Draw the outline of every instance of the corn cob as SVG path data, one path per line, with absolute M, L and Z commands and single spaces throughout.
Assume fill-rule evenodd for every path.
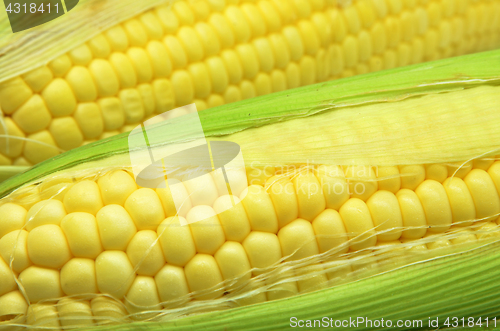
M 498 108 L 500 102 L 496 63 L 499 55 L 495 52 L 439 63 L 434 67 L 402 70 L 297 90 L 293 101 L 284 93 L 240 105 L 237 111 L 228 108 L 199 113 L 213 140 L 233 141 L 240 145 L 247 162 L 254 161 L 259 165 L 249 165 L 244 176 L 250 186 L 231 197 L 220 194 L 212 174 L 196 179 L 179 189 L 139 187 L 129 172 L 116 139 L 103 145 L 76 150 L 63 156 L 59 175 L 40 175 L 39 171 L 56 168 L 56 161 L 42 165 L 3 184 L 0 205 L 0 254 L 1 278 L 0 315 L 7 325 L 26 324 L 42 327 L 66 328 L 147 319 L 161 319 L 160 313 L 173 316 L 275 300 L 325 288 L 382 267 L 393 266 L 454 249 L 463 253 L 465 248 L 498 241 L 500 206 L 500 162 L 495 156 L 470 159 L 474 156 L 497 152 L 500 135 Z M 380 80 L 389 82 L 379 98 L 365 87 Z M 166 132 L 174 139 L 183 139 L 179 134 L 187 120 L 180 116 L 172 122 L 180 132 Z M 113 152 L 98 166 L 87 156 L 102 153 L 103 148 Z M 242 121 L 218 127 L 217 120 L 227 113 Z M 458 67 L 467 78 L 457 88 L 455 74 Z M 352 85 L 360 89 L 341 101 L 340 96 Z M 172 207 L 173 200 L 181 198 L 185 208 L 178 212 Z M 424 78 L 419 81 L 407 77 L 409 72 L 419 71 Z M 424 82 L 447 76 L 429 89 Z M 457 132 L 469 138 L 456 145 Z M 324 102 L 326 94 L 338 102 Z M 258 119 L 275 121 L 262 126 Z M 294 102 L 296 109 L 290 111 L 287 102 Z M 244 121 L 247 113 L 255 118 L 249 122 Z M 184 218 L 190 223 L 186 226 L 179 226 Z M 88 160 L 81 169 L 78 160 Z M 304 118 L 304 108 L 312 111 Z
M 199 110 L 269 93 L 333 79 L 494 48 L 500 46 L 500 4 L 498 0 L 482 1 L 454 0 L 398 1 L 370 0 L 340 1 L 271 0 L 259 1 L 200 1 L 179 1 L 150 10 L 105 31 L 45 65 L 0 83 L 0 107 L 3 115 L 0 135 L 0 165 L 33 165 L 67 150 L 129 130 L 146 119 L 174 108 L 195 102 Z
M 300 167 L 291 175 L 290 166 L 285 174 L 278 170 L 263 182 L 261 176 L 248 176 L 250 184 L 240 204 L 237 196 L 213 197 L 211 205 L 193 205 L 184 216 L 188 221 L 203 220 L 185 227 L 179 227 L 181 216 L 171 213 L 172 198 L 166 189 L 139 188 L 128 172 L 121 170 L 108 173 L 95 180 L 83 180 L 67 185 L 65 193 L 56 199 L 41 200 L 28 209 L 16 203 L 5 203 L 0 208 L 0 265 L 1 269 L 0 314 L 5 320 L 16 315 L 27 315 L 28 323 L 44 327 L 88 326 L 119 318 L 150 318 L 151 314 L 140 313 L 185 306 L 188 301 L 217 299 L 236 291 L 269 268 L 281 262 L 305 259 L 334 250 L 338 254 L 379 248 L 385 244 L 407 243 L 406 249 L 429 250 L 500 236 L 499 220 L 500 208 L 500 162 L 493 159 L 480 159 L 464 166 L 456 173 L 458 166 L 438 164 L 391 167 L 344 167 L 334 166 Z M 326 272 L 320 263 L 315 265 L 323 272 L 313 276 L 300 278 L 238 302 L 242 304 L 264 302 L 323 288 L 341 276 L 338 270 Z M 239 202 L 233 207 L 217 215 L 220 206 L 231 204 L 231 198 Z M 14 273 L 31 305 L 29 309 L 14 279 Z M 359 267 L 355 264 L 345 264 L 343 274 Z M 141 224 L 143 218 L 149 219 L 154 226 Z M 46 304 L 57 299 L 55 306 Z M 186 204 L 193 204 L 187 196 Z M 360 195 L 361 186 L 365 192 Z

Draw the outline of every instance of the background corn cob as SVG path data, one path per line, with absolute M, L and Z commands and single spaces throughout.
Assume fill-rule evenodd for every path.
M 332 79 L 498 47 L 500 35 L 500 4 L 498 0 L 470 1 L 466 0 L 392 1 L 381 0 L 331 1 L 274 0 L 264 1 L 201 1 L 177 1 L 171 6 L 161 6 L 115 26 L 46 65 L 4 82 L 0 83 L 0 106 L 3 115 L 0 135 L 0 165 L 31 165 L 83 144 L 129 130 L 145 119 L 176 107 L 195 102 L 199 110 L 251 97 Z
M 370 90 L 358 94 L 346 109 L 327 110 L 336 103 L 314 104 L 314 109 L 324 109 L 319 114 L 305 117 L 302 97 L 314 89 L 316 98 L 324 100 L 321 92 L 327 86 L 297 90 L 297 108 L 289 112 L 285 93 L 269 98 L 276 104 L 259 116 L 268 118 L 281 113 L 287 120 L 268 125 L 251 127 L 219 138 L 239 143 L 247 161 L 263 161 L 263 149 L 275 160 L 265 169 L 250 166 L 245 175 L 250 186 L 240 203 L 223 213 L 215 214 L 228 197 L 221 197 L 210 173 L 177 192 L 139 188 L 122 164 L 115 173 L 102 170 L 113 164 L 109 158 L 103 160 L 99 169 L 90 162 L 86 173 L 63 171 L 62 176 L 49 176 L 41 181 L 26 185 L 9 195 L 7 187 L 15 188 L 15 182 L 37 174 L 44 166 L 53 171 L 58 162 L 47 163 L 2 185 L 0 255 L 5 263 L 1 274 L 6 285 L 0 303 L 7 323 L 35 323 L 68 326 L 77 324 L 125 321 L 124 316 L 131 313 L 131 319 L 154 318 L 152 311 L 166 307 L 168 313 L 202 311 L 271 300 L 338 284 L 338 279 L 371 267 L 371 262 L 392 263 L 394 258 L 408 262 L 419 253 L 400 254 L 396 251 L 432 251 L 445 246 L 468 247 L 498 234 L 500 162 L 494 157 L 465 162 L 468 156 L 497 151 L 500 137 L 498 107 L 500 103 L 496 76 L 498 53 L 467 57 L 472 63 L 462 60 L 438 63 L 442 71 L 452 62 L 467 76 L 472 69 L 476 74 L 456 88 L 453 74 L 430 89 L 422 83 L 431 79 L 435 68 L 427 68 L 419 73 L 431 73 L 408 87 L 393 78 L 405 71 L 365 77 L 364 83 L 389 80 L 383 92 L 397 89 L 392 98 L 370 96 Z M 67 159 L 71 165 L 77 164 L 75 155 L 85 160 L 87 152 L 99 153 L 103 145 L 67 153 L 59 161 Z M 374 157 L 373 151 L 390 154 L 386 147 L 396 141 L 405 149 L 414 148 L 402 156 L 394 146 L 389 157 Z M 180 195 L 187 208 L 173 218 L 172 194 Z M 174 226 L 180 217 L 201 219 L 187 228 Z M 407 160 L 422 160 L 422 153 L 428 154 L 427 160 L 443 159 L 445 163 L 410 164 Z M 251 103 L 244 103 L 233 115 L 238 119 L 252 111 Z M 12 280 L 13 272 L 32 304 L 30 308 Z M 224 108 L 211 112 L 201 112 L 200 117 L 224 115 Z M 303 166 L 309 157 L 323 161 L 310 166 Z M 114 156 L 120 151 L 111 139 L 108 143 Z M 380 160 L 380 167 L 365 166 L 366 161 Z M 322 160 L 341 160 L 344 166 L 333 165 Z M 485 82 L 480 64 L 484 65 L 490 82 Z M 202 190 L 203 202 L 194 198 L 196 190 Z M 457 145 L 457 132 L 468 137 Z M 100 296 L 103 291 L 120 300 Z M 260 110 L 265 99 L 253 105 Z M 216 122 L 225 130 L 232 125 Z M 268 139 L 280 152 L 265 144 Z M 301 121 L 293 120 L 292 114 L 298 114 Z M 345 123 L 336 130 L 331 128 L 339 123 Z M 186 239 L 176 243 L 171 237 Z M 181 127 L 183 118 L 175 122 Z M 173 288 L 185 291 L 172 293 Z

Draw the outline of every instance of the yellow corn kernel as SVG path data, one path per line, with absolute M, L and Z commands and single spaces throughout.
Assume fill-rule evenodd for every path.
M 225 236 L 220 222 L 213 208 L 208 206 L 198 205 L 200 206 L 193 207 L 187 214 L 186 219 L 189 225 L 198 254 L 199 253 L 210 254 L 214 254 L 217 249 L 225 242 Z
M 369 166 L 347 166 L 345 170 L 345 175 L 348 180 L 348 186 L 351 197 L 360 199 L 365 201 L 376 192 L 378 188 L 378 184 L 376 180 L 376 175 L 373 167 Z
M 111 46 L 110 44 L 104 36 L 105 35 L 99 34 L 88 41 L 88 46 L 90 49 L 92 53 L 95 58 L 106 58 L 110 55 L 111 51 Z
M 48 65 L 52 72 L 55 77 L 61 77 L 65 75 L 68 71 L 71 68 L 72 64 L 71 60 L 68 55 L 64 54 L 49 63 Z
M 61 223 L 61 227 L 65 235 L 69 245 L 72 255 L 76 257 L 90 258 L 94 259 L 102 252 L 103 248 L 99 236 L 96 220 L 93 214 L 79 212 L 71 213 L 64 217 Z
M 347 241 L 348 239 L 345 227 L 340 215 L 336 210 L 326 209 L 313 220 L 312 225 L 318 244 L 319 252 L 323 253 L 335 248 L 337 248 L 335 252 L 344 253 L 348 251 L 349 247 Z
M 22 131 L 27 133 L 31 133 L 39 131 L 45 129 L 49 124 L 52 118 L 42 98 L 38 95 L 34 95 L 17 110 L 12 114 L 12 118 Z
M 442 184 L 433 180 L 426 180 L 416 188 L 415 192 L 420 200 L 425 213 L 430 232 L 444 232 L 450 228 L 452 221 L 452 214 L 450 204 L 445 190 Z
M 378 185 L 378 190 L 384 190 L 389 191 L 395 194 L 399 191 L 401 187 L 401 183 L 400 174 L 398 167 L 391 166 L 393 167 L 377 167 L 377 178 L 379 178 Z
M 314 240 L 315 236 L 314 230 L 310 222 L 300 218 L 279 229 L 278 236 L 283 256 L 292 261 L 301 259 L 316 255 L 320 252 L 316 240 Z
M 86 44 L 82 44 L 69 52 L 68 54 L 73 64 L 85 66 L 88 65 L 93 58 L 92 53 L 90 49 Z
M 97 92 L 99 97 L 106 97 L 116 95 L 118 91 L 119 87 L 118 77 L 117 76 L 111 65 L 108 61 L 101 59 L 95 59 L 90 63 L 88 68 L 93 78 L 97 88 Z M 128 52 L 130 58 L 130 54 L 136 48 L 132 48 Z M 132 62 L 134 59 L 132 57 Z
M 137 76 L 134 68 L 132 63 L 129 58 L 125 54 L 118 52 L 113 52 L 109 58 L 109 60 L 113 68 L 116 73 L 120 87 L 123 88 L 135 87 L 137 83 Z
M 127 309 L 130 313 L 138 313 L 143 311 L 156 310 L 162 309 L 155 281 L 153 277 L 141 276 L 137 276 L 135 279 L 126 295 L 125 302 Z M 140 319 L 146 319 L 152 314 L 147 314 L 143 315 L 137 315 L 133 318 Z
M 478 240 L 482 240 L 494 238 L 498 238 L 500 234 L 499 228 L 497 224 L 493 222 L 486 222 L 481 224 L 482 225 L 478 227 L 478 231 L 476 236 Z
M 74 117 L 62 117 L 60 118 L 53 119 L 49 127 L 49 131 L 54 139 L 56 143 L 61 149 L 65 150 L 69 150 L 75 148 L 79 146 L 83 143 L 84 138 Z
M 71 257 L 70 249 L 68 246 L 68 242 L 63 232 L 59 226 L 52 224 L 48 224 L 37 227 L 30 231 L 27 237 L 27 243 L 29 258 L 35 265 L 52 268 L 61 268 Z
M 133 238 L 137 231 L 136 227 L 127 211 L 120 205 L 111 204 L 100 209 L 96 216 L 96 220 L 102 245 L 105 250 L 120 250 L 125 251 L 131 239 Z
M 343 170 L 338 166 L 332 166 L 320 165 L 317 170 L 316 173 L 319 183 L 322 187 L 324 196 L 326 201 L 326 208 L 334 209 L 337 210 L 349 199 L 348 186 Z
M 275 60 L 274 55 L 271 44 L 268 38 L 259 37 L 261 38 L 254 39 L 252 42 L 253 47 L 257 56 L 257 59 L 260 65 L 260 70 L 266 72 L 270 72 L 275 66 Z
M 203 46 L 196 32 L 192 27 L 188 26 L 182 26 L 177 33 L 177 37 L 184 48 L 186 52 L 189 62 L 196 62 L 201 60 L 205 57 Z
M 60 277 L 61 287 L 64 293 L 69 296 L 76 295 L 85 295 L 93 293 L 97 293 L 97 284 L 95 270 L 95 261 L 91 259 L 81 258 L 71 258 L 61 269 Z
M 164 265 L 165 261 L 160 245 L 157 240 L 158 238 L 155 232 L 150 230 L 143 230 L 137 232 L 129 243 L 126 250 L 128 257 L 132 264 L 137 269 L 136 271 L 139 275 L 154 276 L 161 268 Z
M 24 149 L 23 155 L 27 160 L 33 164 L 35 164 L 57 155 L 60 151 L 57 147 L 53 137 L 48 131 L 44 130 L 27 136 L 27 140 Z
M 276 263 L 282 258 L 282 254 L 279 240 L 276 234 L 266 232 L 252 231 L 245 239 L 242 244 L 246 252 L 252 268 L 257 268 L 261 269 L 269 267 Z M 255 275 L 262 273 L 263 270 L 254 270 L 251 272 Z
M 219 54 L 221 47 L 219 39 L 215 30 L 212 26 L 204 22 L 198 22 L 195 26 L 196 33 L 200 40 L 203 46 L 205 57 L 208 57 Z
M 64 329 L 65 328 L 92 326 L 94 322 L 92 317 L 92 313 L 89 301 L 84 301 L 76 299 L 70 298 L 64 298 L 58 301 L 57 308 L 60 319 L 60 322 Z
M 138 230 L 155 230 L 158 225 L 164 220 L 165 216 L 159 197 L 152 189 L 146 188 L 140 188 L 132 193 L 126 200 L 124 206 L 127 211 L 133 220 Z
M 495 161 L 494 159 L 477 159 L 473 160 L 473 168 L 476 169 L 481 169 L 487 171 Z
M 296 295 L 299 293 L 298 286 L 296 281 L 290 281 L 290 278 L 294 276 L 293 271 L 282 271 L 275 275 L 271 275 L 267 280 L 268 284 L 277 284 L 269 288 L 270 289 L 264 294 L 266 294 L 269 301 L 282 299 Z
M 268 94 L 272 92 L 271 80 L 270 79 L 269 75 L 265 73 L 258 73 L 256 77 L 254 78 L 253 83 L 255 87 L 256 96 L 259 96 Z
M 30 303 L 35 303 L 42 300 L 55 299 L 62 297 L 64 295 L 61 288 L 60 279 L 60 274 L 58 270 L 51 269 L 34 266 L 30 266 L 19 274 L 19 280 L 22 285 Z
M 131 47 L 137 46 L 139 47 L 144 45 L 148 42 L 148 37 L 146 32 L 142 24 L 136 19 L 131 19 L 124 22 L 123 27 L 127 35 Z
M 311 221 L 325 209 L 326 203 L 322 188 L 318 180 L 312 172 L 306 171 L 302 171 L 292 178 L 297 197 L 299 212 L 299 217 Z
M 58 117 L 71 115 L 76 109 L 77 102 L 69 84 L 64 80 L 60 78 L 56 78 L 49 83 L 44 89 L 41 94 L 49 110 L 54 117 Z
M 97 317 L 95 319 L 97 324 L 115 324 L 127 314 L 122 302 L 114 299 L 109 298 L 105 296 L 99 296 L 94 298 L 90 301 L 93 316 Z
M 243 78 L 247 79 L 251 79 L 255 77 L 259 71 L 260 65 L 258 59 L 257 52 L 252 44 L 241 44 L 236 46 L 235 50 L 240 60 L 242 66 L 243 72 Z
M 409 165 L 407 166 L 400 166 L 399 168 L 401 176 L 401 188 L 406 188 L 411 190 L 415 190 L 425 179 L 425 167 L 422 165 Z
M 436 249 L 445 248 L 451 246 L 452 244 L 450 240 L 444 238 L 440 238 L 436 237 L 437 238 L 433 238 L 430 242 L 429 241 L 426 245 L 429 250 Z
M 158 18 L 150 11 L 144 13 L 139 16 L 139 19 L 141 23 L 144 27 L 149 38 L 150 39 L 154 39 L 158 40 L 159 39 L 163 36 L 164 32 L 164 30 Z
M 188 71 L 192 77 L 192 81 L 194 85 L 194 96 L 198 98 L 205 98 L 211 93 L 212 89 L 210 77 L 209 73 L 208 68 L 204 62 L 200 62 L 198 63 L 194 63 L 188 66 Z
M 191 76 L 188 72 L 183 70 L 174 71 L 171 77 L 171 80 L 175 98 L 177 104 L 181 104 L 183 105 L 190 104 L 194 98 L 194 89 L 193 82 Z
M 182 267 L 196 254 L 196 249 L 194 240 L 189 227 L 181 225 L 181 220 L 185 224 L 186 220 L 178 217 L 167 217 L 159 226 L 157 232 L 160 244 L 166 261 L 170 264 Z
M 402 233 L 402 238 L 413 239 L 422 238 L 427 231 L 427 225 L 426 216 L 423 208 L 418 196 L 414 191 L 407 189 L 403 189 L 397 192 L 396 196 L 398 200 L 402 215 L 403 225 L 405 229 Z
M 24 230 L 15 230 L 3 236 L 0 240 L 0 254 L 5 262 L 10 266 L 11 265 L 13 271 L 17 272 L 21 272 L 32 264 L 29 257 L 28 252 L 27 244 L 28 238 L 28 232 Z
M 373 223 L 377 232 L 377 239 L 380 241 L 391 241 L 399 239 L 402 233 L 403 221 L 398 201 L 394 193 L 387 191 L 379 190 L 368 199 L 366 203 L 370 211 Z
M 100 190 L 103 202 L 106 205 L 114 204 L 123 205 L 130 194 L 136 190 L 137 186 L 134 180 L 127 172 L 123 171 L 115 171 L 107 174 L 103 177 L 99 178 L 97 182 Z
M 148 54 L 150 59 L 154 74 L 154 77 L 157 78 L 167 77 L 171 74 L 172 70 L 172 65 L 166 46 L 162 43 L 154 40 L 149 42 L 146 48 Z
M 150 84 L 141 84 L 136 87 L 137 88 L 141 96 L 144 108 L 145 116 L 149 117 L 154 111 L 156 106 L 155 103 L 155 95 L 153 94 L 153 90 Z M 155 85 L 156 79 L 153 83 L 153 85 Z M 157 108 L 160 109 L 160 107 Z
M 250 223 L 242 203 L 237 196 L 223 195 L 218 198 L 214 203 L 213 207 L 216 214 L 217 214 L 225 234 L 226 239 L 232 241 L 241 242 L 251 232 Z
M 20 230 L 24 226 L 27 213 L 26 209 L 16 204 L 12 203 L 6 203 L 0 206 L 0 239 L 9 233 L 15 230 Z
M 201 294 L 193 295 L 193 298 L 200 300 L 214 299 L 223 295 L 223 288 L 215 289 L 213 287 L 221 283 L 223 279 L 215 258 L 211 255 L 203 254 L 197 254 L 190 260 L 184 268 L 188 286 L 191 292 L 200 291 Z
M 297 282 L 298 288 L 300 293 L 306 293 L 318 290 L 326 287 L 328 279 L 321 264 L 317 264 L 319 265 L 315 265 L 303 268 L 299 268 L 295 273 L 301 278 Z
M 23 79 L 33 92 L 40 92 L 53 78 L 53 73 L 47 66 L 43 66 L 36 69 L 30 71 L 22 76 Z
M 293 184 L 288 177 L 278 176 L 274 176 L 269 179 L 266 184 L 266 190 L 271 198 L 278 220 L 279 229 L 281 228 L 294 220 L 298 218 L 299 208 L 297 197 Z
M 429 165 L 425 165 L 425 172 L 426 176 L 425 179 L 430 179 L 435 180 L 441 183 L 442 183 L 447 179 L 448 175 L 448 170 L 446 166 L 441 164 L 433 164 Z
M 38 304 L 31 304 L 28 309 L 26 318 L 27 324 L 32 325 L 35 327 L 45 327 L 57 329 L 60 327 L 60 323 L 58 319 L 58 315 L 56 307 L 50 303 L 40 303 Z
M 494 183 L 498 193 L 500 194 L 500 161 L 496 161 L 493 165 L 491 165 L 489 169 L 487 171 Z M 1 238 L 1 233 L 0 236 Z
M 367 247 L 374 246 L 377 240 L 376 234 L 374 230 L 374 225 L 368 208 L 365 202 L 357 198 L 351 198 L 340 208 L 339 212 L 347 231 L 349 239 L 351 240 L 349 244 L 351 249 L 356 251 Z
M 252 31 L 247 19 L 241 9 L 236 6 L 228 6 L 224 11 L 224 15 L 230 27 L 234 34 L 236 43 L 242 43 L 246 42 L 250 39 Z
M 156 113 L 163 113 L 170 110 L 174 108 L 175 102 L 175 97 L 173 88 L 172 84 L 169 80 L 165 79 L 157 79 L 153 81 L 152 86 L 154 101 L 156 108 Z M 144 113 L 146 113 L 146 109 L 144 109 Z M 131 107 L 132 111 L 135 108 Z
M 74 66 L 69 71 L 65 78 L 74 92 L 76 98 L 79 102 L 94 101 L 97 97 L 97 89 L 95 85 L 92 77 L 89 70 L 85 67 L 81 66 Z
M 271 86 L 272 92 L 278 92 L 286 90 L 287 88 L 286 76 L 282 70 L 281 70 L 276 69 L 271 72 L 270 76 L 271 82 Z
M 462 179 L 455 177 L 449 177 L 444 181 L 443 185 L 446 191 L 451 207 L 453 219 L 453 223 L 462 226 L 469 226 L 476 218 L 476 211 L 474 201 L 466 184 Z
M 246 189 L 244 190 L 240 197 L 247 214 L 252 231 L 261 231 L 274 233 L 278 233 L 278 221 L 271 198 L 264 188 L 259 185 L 251 185 Z
M 173 308 L 181 305 L 189 300 L 188 293 L 189 295 L 189 290 L 184 270 L 182 267 L 166 264 L 154 277 L 157 286 L 160 299 L 165 308 Z
M 65 208 L 68 213 L 77 212 L 86 212 L 91 214 L 96 215 L 99 210 L 103 207 L 102 199 L 100 193 L 98 185 L 94 182 L 89 180 L 83 180 L 70 188 L 64 197 L 63 201 Z
M 0 152 L 8 157 L 15 157 L 19 156 L 22 152 L 25 144 L 23 139 L 25 135 L 19 128 L 14 121 L 9 118 L 4 118 L 4 124 L 0 126 L 0 135 L 5 135 L 9 136 L 0 138 Z
M 492 179 L 491 178 L 486 171 L 479 169 L 474 169 L 465 176 L 464 181 L 467 186 L 474 201 L 476 212 L 476 219 L 483 221 L 491 221 L 496 219 L 500 213 L 500 199 Z
M 26 215 L 26 225 L 25 230 L 30 231 L 39 226 L 49 224 L 60 225 L 62 219 L 66 216 L 66 212 L 64 206 L 62 202 L 54 199 L 55 200 L 43 200 L 35 204 L 31 207 Z
M 87 139 L 92 139 L 100 136 L 103 132 L 104 127 L 104 123 L 98 106 L 94 103 L 80 103 L 75 111 L 74 116 L 79 128 L 82 132 L 83 136 Z
M 185 51 L 183 47 L 177 38 L 173 36 L 166 36 L 163 41 L 163 42 L 167 47 L 174 69 L 179 69 L 185 67 L 187 64 L 187 56 Z
M 241 286 L 251 278 L 251 266 L 244 248 L 240 242 L 226 241 L 217 251 L 214 255 L 214 257 L 220 269 L 223 279 L 230 282 L 231 286 L 228 286 L 226 290 L 234 290 Z
M 125 116 L 125 123 L 136 123 L 144 118 L 144 110 L 142 102 L 141 97 L 137 89 L 123 89 L 119 92 L 118 96 L 121 102 L 123 111 Z
M 134 269 L 129 260 L 125 252 L 108 250 L 102 253 L 97 257 L 95 263 L 97 284 L 98 286 L 99 292 L 110 295 L 117 299 L 122 299 L 134 281 L 133 272 Z
M 186 216 L 188 211 L 192 208 L 192 204 L 187 191 L 183 183 L 176 181 L 175 185 L 171 185 L 174 179 L 169 180 L 170 184 L 165 188 L 157 188 L 156 191 L 161 201 L 164 210 L 167 217 L 174 216 L 178 215 L 184 217 Z

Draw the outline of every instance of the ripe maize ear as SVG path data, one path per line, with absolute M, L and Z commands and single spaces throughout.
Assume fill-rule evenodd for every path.
M 439 281 L 451 289 L 462 288 L 446 297 L 445 304 L 456 305 L 456 297 L 474 293 L 490 298 L 488 290 L 499 284 L 483 271 L 498 265 L 500 198 L 500 162 L 497 156 L 500 131 L 498 68 L 499 51 L 437 62 L 436 67 L 421 66 L 374 74 L 288 92 L 207 111 L 197 113 L 210 144 L 223 141 L 239 144 L 247 167 L 226 175 L 248 183 L 226 195 L 218 184 L 216 171 L 172 185 L 167 171 L 164 187 L 142 187 L 133 170 L 131 137 L 111 138 L 99 145 L 76 149 L 0 184 L 0 325 L 66 328 L 161 321 L 171 326 L 218 329 L 223 318 L 231 318 L 238 327 L 288 325 L 292 316 L 347 318 L 331 310 L 341 296 L 353 303 L 367 299 L 361 292 L 378 301 L 362 312 L 371 318 L 380 317 L 380 305 L 398 287 L 405 290 L 393 300 L 408 301 L 422 291 L 435 300 L 443 292 L 434 285 Z M 162 146 L 193 138 L 186 129 L 190 116 L 181 116 L 155 126 L 148 137 L 166 139 L 151 146 L 153 155 Z M 408 303 L 392 306 L 391 317 L 411 313 L 416 317 L 440 315 L 446 306 L 416 304 L 409 311 Z M 476 297 L 471 301 L 463 300 L 462 312 L 481 313 Z M 383 91 L 367 87 L 380 80 L 387 84 Z M 479 281 L 458 281 L 456 274 Z M 288 316 L 268 313 L 283 309 Z M 465 78 L 457 81 L 457 67 Z M 421 74 L 418 79 L 408 74 L 417 71 Z M 351 96 L 342 94 L 354 86 Z M 175 207 L 175 201 L 181 201 L 182 208 Z M 257 315 L 266 321 L 254 321 Z M 466 271 L 464 264 L 475 267 Z M 247 306 L 237 311 L 229 308 Z
M 344 77 L 500 47 L 500 0 L 432 0 L 428 1 L 328 0 L 315 1 L 299 0 L 223 1 L 183 0 L 157 6 L 111 27 L 45 64 L 5 79 L 0 78 L 0 121 L 0 165 L 30 166 L 55 156 L 64 151 L 132 129 L 139 123 L 156 115 L 194 102 L 199 110 L 283 90 Z

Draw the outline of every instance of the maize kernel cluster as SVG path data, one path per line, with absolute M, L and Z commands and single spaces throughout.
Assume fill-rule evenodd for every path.
M 164 5 L 148 11 L 111 28 L 47 64 L 17 77 L 0 83 L 0 155 L 0 165 L 32 165 L 70 149 L 132 129 L 141 122 L 157 114 L 194 102 L 199 110 L 252 97 L 333 79 L 494 48 L 500 46 L 500 0 L 357 0 L 351 1 L 329 0 L 261 0 L 257 1 L 223 0 L 175 1 L 171 7 Z
M 249 186 L 237 196 L 219 196 L 211 174 L 194 179 L 172 192 L 167 188 L 154 189 L 138 187 L 130 174 L 124 170 L 112 171 L 92 179 L 47 182 L 40 185 L 40 194 L 54 186 L 59 193 L 50 199 L 29 202 L 4 199 L 0 207 L 0 320 L 45 327 L 68 328 L 152 317 L 161 310 L 184 306 L 190 301 L 217 299 L 236 291 L 247 291 L 257 286 L 251 282 L 272 267 L 290 261 L 301 261 L 326 252 L 336 251 L 333 260 L 361 252 L 365 254 L 380 245 L 397 247 L 406 242 L 407 249 L 430 250 L 499 235 L 498 226 L 500 211 L 500 162 L 492 158 L 459 164 L 411 165 L 388 167 L 322 165 L 318 166 L 249 168 L 246 175 Z M 312 266 L 318 273 L 310 277 L 305 268 L 295 268 L 278 276 L 284 278 L 303 275 L 298 279 L 239 300 L 236 304 L 243 305 L 278 299 L 318 289 L 339 277 L 339 271 L 321 272 L 324 264 L 317 262 Z M 171 194 L 181 195 L 185 203 L 177 214 Z M 441 235 L 451 232 L 460 233 L 449 241 Z M 434 238 L 425 245 L 415 240 L 426 237 Z M 481 228 L 481 235 L 470 230 L 471 224 Z M 183 217 L 190 224 L 180 226 Z M 350 264 L 343 272 L 351 272 Z

